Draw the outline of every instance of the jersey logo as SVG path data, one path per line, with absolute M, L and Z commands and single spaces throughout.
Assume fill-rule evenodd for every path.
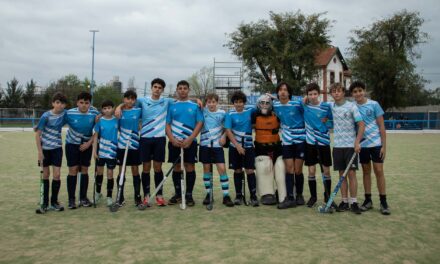
M 368 109 L 366 112 L 367 115 L 370 116 L 372 115 L 372 110 Z

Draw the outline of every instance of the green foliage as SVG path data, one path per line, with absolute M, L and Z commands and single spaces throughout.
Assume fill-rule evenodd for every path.
M 93 104 L 96 108 L 101 109 L 101 105 L 104 100 L 111 100 L 115 105 L 116 106 L 121 103 L 122 103 L 122 94 L 111 86 L 110 86 L 102 85 L 104 86 L 100 86 L 96 87 L 96 90 L 93 95 L 94 99 L 93 100 Z
M 36 89 L 36 83 L 32 78 L 31 81 L 26 84 L 26 89 L 23 95 L 23 100 L 26 108 L 34 108 L 36 104 L 37 100 L 35 91 Z
M 332 23 L 327 19 L 323 18 L 325 13 L 312 14 L 308 16 L 298 11 L 294 13 L 290 12 L 277 14 L 270 11 L 270 21 L 262 20 L 246 24 L 244 23 L 240 24 L 237 30 L 229 35 L 230 40 L 225 46 L 229 48 L 233 54 L 237 56 L 242 60 L 247 69 L 247 73 L 249 78 L 252 83 L 256 84 L 256 90 L 262 92 L 271 91 L 272 93 L 275 89 L 272 80 L 276 79 L 277 82 L 286 81 L 292 85 L 296 94 L 300 94 L 303 86 L 318 73 L 315 64 L 315 58 L 316 52 L 328 46 L 330 42 L 328 32 Z
M 25 106 L 23 99 L 24 92 L 22 88 L 22 85 L 19 85 L 19 81 L 14 77 L 10 82 L 7 82 L 7 87 L 4 93 L 3 104 L 4 107 L 9 108 L 21 108 Z
M 60 92 L 64 94 L 67 98 L 67 103 L 66 108 L 76 107 L 76 99 L 78 94 L 83 91 L 90 91 L 90 82 L 87 78 L 82 82 L 75 74 L 70 74 L 61 78 L 57 81 L 51 83 L 45 91 L 41 98 L 40 103 L 40 107 L 44 109 L 51 109 L 51 103 L 52 97 L 56 92 Z
M 350 50 L 352 57 L 349 64 L 355 77 L 365 82 L 372 98 L 378 101 L 384 109 L 413 105 L 414 99 L 423 97 L 423 88 L 426 81 L 414 71 L 416 67 L 413 60 L 421 56 L 416 49 L 419 44 L 424 43 L 428 40 L 428 34 L 419 30 L 425 21 L 418 12 L 410 12 L 403 10 L 393 15 L 392 17 L 377 21 L 368 28 L 363 28 L 358 30 L 354 30 L 354 35 L 350 39 L 351 46 Z

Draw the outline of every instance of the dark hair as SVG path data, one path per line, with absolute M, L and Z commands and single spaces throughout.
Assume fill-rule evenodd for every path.
M 320 88 L 318 84 L 314 83 L 309 83 L 306 87 L 306 95 L 311 91 L 315 90 L 319 93 L 317 94 L 320 94 Z
M 281 82 L 277 85 L 276 90 L 276 91 L 278 99 L 279 99 L 278 93 L 282 86 L 284 85 L 286 86 L 289 98 L 290 99 L 293 93 L 293 89 L 288 85 L 289 84 L 285 82 Z
M 125 98 L 132 99 L 136 100 L 137 99 L 137 95 L 135 91 L 136 90 L 130 89 L 126 91 L 123 96 Z
M 218 102 L 219 100 L 219 96 L 217 94 L 213 93 L 210 93 L 206 95 L 205 100 L 205 105 L 207 101 L 210 100 L 214 100 Z
M 109 106 L 114 107 L 114 103 L 110 100 L 104 100 L 101 105 L 101 108 L 107 107 Z
M 60 92 L 57 92 L 53 95 L 52 99 L 52 103 L 58 100 L 59 101 L 62 103 L 67 104 L 67 99 L 65 95 Z
M 189 88 L 190 87 L 189 83 L 185 80 L 182 80 L 178 82 L 176 87 L 180 86 L 181 85 L 187 86 Z
M 244 102 L 242 103 L 246 103 L 247 102 L 247 98 L 245 94 L 241 91 L 237 91 L 233 93 L 231 97 L 231 102 L 232 104 L 236 101 L 240 100 Z
M 156 78 L 151 81 L 151 86 L 155 85 L 153 84 L 158 84 L 162 86 L 162 88 L 165 88 L 166 86 L 166 84 L 164 80 L 159 78 Z
M 361 89 L 365 90 L 365 84 L 363 82 L 359 81 L 355 81 L 350 85 L 349 90 L 351 94 L 355 88 L 363 88 Z
M 336 82 L 338 83 L 333 83 L 330 87 L 330 93 L 334 91 L 333 90 L 341 89 L 344 93 L 345 92 L 345 88 L 340 84 L 342 83 Z
M 92 99 L 92 95 L 88 92 L 86 91 L 82 91 L 79 95 L 78 93 L 77 100 L 78 101 L 82 99 L 85 101 L 90 101 L 90 103 Z

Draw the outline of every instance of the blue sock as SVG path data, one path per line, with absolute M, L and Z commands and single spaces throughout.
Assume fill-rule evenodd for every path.
M 220 175 L 220 179 L 222 191 L 223 193 L 223 197 L 229 196 L 229 182 L 227 174 L 222 174 L 224 175 Z
M 207 193 L 211 192 L 210 191 L 211 186 L 210 182 L 210 178 L 212 175 L 212 173 L 208 172 L 209 173 L 204 173 L 203 175 L 203 179 L 206 192 Z

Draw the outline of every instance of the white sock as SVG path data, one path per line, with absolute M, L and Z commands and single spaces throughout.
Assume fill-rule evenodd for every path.
M 342 198 L 342 200 L 344 203 L 348 203 L 348 198 Z
M 350 204 L 355 203 L 357 203 L 357 198 L 355 197 L 353 198 L 352 196 L 350 199 Z

